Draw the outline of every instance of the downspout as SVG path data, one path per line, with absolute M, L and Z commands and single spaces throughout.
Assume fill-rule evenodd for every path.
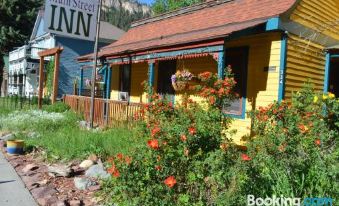
M 281 43 L 280 60 L 279 80 L 278 101 L 280 102 L 284 99 L 285 95 L 285 88 L 286 74 L 286 70 L 287 52 L 287 43 L 288 35 L 285 31 L 282 35 Z

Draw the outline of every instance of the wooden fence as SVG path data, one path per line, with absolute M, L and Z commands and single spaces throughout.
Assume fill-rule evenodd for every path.
M 139 112 L 142 105 L 139 103 L 132 103 L 120 101 L 102 99 L 100 98 L 95 98 L 94 105 L 94 116 L 93 120 L 95 125 L 100 126 L 114 126 L 126 123 L 130 123 L 141 117 Z M 91 102 L 90 97 L 81 96 L 73 95 L 64 95 L 64 102 L 71 107 L 71 109 L 79 114 L 83 115 L 85 120 L 88 121 L 90 120 L 90 106 Z

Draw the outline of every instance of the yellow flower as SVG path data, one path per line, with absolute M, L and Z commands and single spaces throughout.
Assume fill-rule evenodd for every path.
M 324 100 L 328 99 L 328 96 L 324 94 L 323 93 L 322 99 Z
M 319 96 L 314 96 L 313 101 L 313 103 L 317 103 L 319 98 L 317 97 Z
M 335 98 L 335 94 L 331 93 L 330 91 L 328 94 L 328 95 L 330 99 L 331 99 Z

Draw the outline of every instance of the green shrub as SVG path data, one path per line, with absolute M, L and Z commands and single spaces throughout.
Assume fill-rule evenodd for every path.
M 108 198 L 108 202 L 123 205 L 232 205 L 236 206 L 247 205 L 247 195 L 252 195 L 263 198 L 277 196 L 304 198 L 309 197 L 326 197 L 337 198 L 339 192 L 338 177 L 338 162 L 339 152 L 337 148 L 339 121 L 338 123 L 339 101 L 332 94 L 324 95 L 317 95 L 308 87 L 293 96 L 292 102 L 276 102 L 266 107 L 262 107 L 252 113 L 254 138 L 248 142 L 246 149 L 234 145 L 220 132 L 228 126 L 230 119 L 223 116 L 218 103 L 231 98 L 231 96 L 220 99 L 210 89 L 204 86 L 199 89 L 208 101 L 210 106 L 206 109 L 187 99 L 181 104 L 173 108 L 171 103 L 165 100 L 161 100 L 156 94 L 150 97 L 151 103 L 145 106 L 145 122 L 140 124 L 138 134 L 149 140 L 139 147 L 135 152 L 127 154 L 118 154 L 108 160 L 109 170 L 113 177 L 108 181 L 104 182 L 102 194 Z M 211 96 L 217 98 L 210 101 Z
M 51 105 L 47 105 L 43 106 L 43 110 L 44 110 L 48 112 L 52 112 L 61 113 L 69 110 L 70 108 L 69 106 L 62 102 L 57 102 Z

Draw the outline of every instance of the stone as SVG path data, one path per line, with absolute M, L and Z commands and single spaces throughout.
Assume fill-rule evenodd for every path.
M 101 186 L 99 185 L 95 185 L 88 187 L 88 190 L 91 191 L 97 191 L 101 189 Z
M 39 168 L 36 164 L 29 164 L 25 166 L 22 170 L 23 173 L 27 173 L 27 172 L 35 170 Z
M 69 203 L 70 206 L 80 206 L 81 205 L 81 201 L 79 200 L 71 200 Z
M 65 201 L 58 201 L 56 204 L 56 206 L 66 206 L 66 205 Z
M 90 156 L 86 159 L 93 161 L 95 164 L 98 160 L 98 159 L 97 155 L 93 154 L 89 155 Z
M 110 177 L 110 174 L 105 171 L 103 167 L 104 166 L 98 165 L 94 165 L 92 166 L 85 172 L 85 176 L 88 177 L 104 179 L 106 179 Z
M 50 176 L 63 177 L 70 177 L 73 173 L 73 169 L 70 168 L 66 166 L 62 165 L 55 165 L 51 166 L 48 166 L 48 171 L 50 175 Z
M 11 134 L 7 134 L 5 135 L 0 137 L 0 139 L 6 141 L 14 138 L 14 134 L 10 133 Z
M 40 198 L 47 197 L 51 196 L 57 192 L 54 188 L 50 186 L 45 186 L 47 187 L 41 187 L 35 188 L 30 191 L 31 193 L 35 198 L 36 199 Z
M 87 123 L 86 121 L 79 121 L 79 126 L 80 128 L 84 128 L 87 129 L 88 128 Z
M 81 162 L 79 166 L 81 168 L 87 169 L 93 165 L 95 163 L 91 160 L 85 160 Z
M 89 180 L 91 179 L 85 178 L 78 177 L 74 178 L 74 184 L 77 189 L 81 190 L 85 190 L 90 187 L 96 185 L 96 182 Z
M 56 197 L 48 196 L 47 197 L 39 198 L 38 197 L 37 202 L 40 204 L 38 205 L 44 206 L 48 206 L 57 204 L 58 200 Z

